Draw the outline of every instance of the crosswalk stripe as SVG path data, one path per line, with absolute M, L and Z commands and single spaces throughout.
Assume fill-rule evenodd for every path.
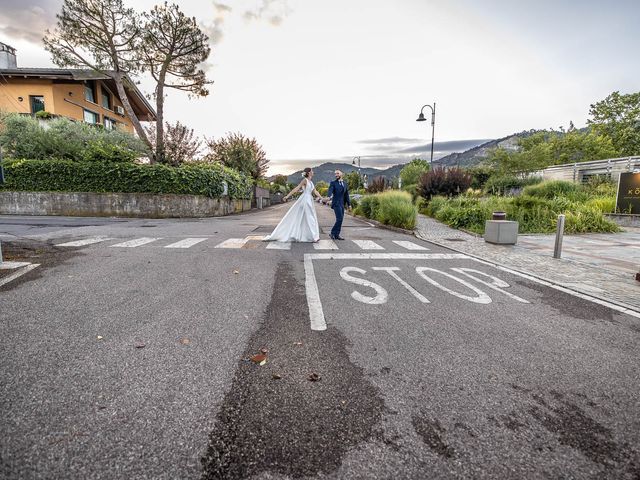
M 213 248 L 234 249 L 238 249 L 243 247 L 247 243 L 248 239 L 246 238 L 231 238 L 222 242 Z
M 207 240 L 207 238 L 187 238 L 174 243 L 173 243 L 164 247 L 169 248 L 184 249 L 189 248 L 203 241 Z
M 68 242 L 57 245 L 57 247 L 78 247 L 98 243 L 110 240 L 110 238 L 108 237 L 96 236 L 98 237 L 91 237 L 86 239 L 73 241 Z
M 319 242 L 313 244 L 315 250 L 338 250 L 338 247 L 333 240 L 328 240 L 324 239 L 322 240 L 317 241 Z
M 352 240 L 357 246 L 364 250 L 384 250 L 384 247 L 383 247 L 376 243 L 372 241 L 368 240 Z
M 408 250 L 419 251 L 424 251 L 429 250 L 429 249 L 423 246 L 414 243 L 410 241 L 407 241 L 393 240 L 393 244 L 394 243 Z
M 290 250 L 291 248 L 291 242 L 287 242 L 273 241 L 274 242 L 269 242 L 269 243 L 266 248 L 268 249 L 285 250 Z
M 111 247 L 133 248 L 141 246 L 155 241 L 160 239 L 160 237 L 154 237 L 156 238 L 148 237 L 143 237 L 128 241 L 113 245 Z

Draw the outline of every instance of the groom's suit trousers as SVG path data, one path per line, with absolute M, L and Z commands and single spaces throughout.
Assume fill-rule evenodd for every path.
M 340 205 L 333 206 L 333 209 L 336 217 L 336 221 L 331 231 L 332 236 L 336 237 L 340 235 L 342 225 L 344 217 L 344 206 Z

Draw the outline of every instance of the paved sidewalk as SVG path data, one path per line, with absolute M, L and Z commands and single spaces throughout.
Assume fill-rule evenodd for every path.
M 640 283 L 633 278 L 640 267 L 640 230 L 628 228 L 625 233 L 564 236 L 563 259 L 552 259 L 554 235 L 543 235 L 519 236 L 518 245 L 512 246 L 495 245 L 484 242 L 483 238 L 451 228 L 429 217 L 419 215 L 416 235 L 420 238 L 548 281 L 566 288 L 640 312 Z

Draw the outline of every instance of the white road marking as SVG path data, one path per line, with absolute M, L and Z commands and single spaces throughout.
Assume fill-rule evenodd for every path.
M 160 237 L 143 237 L 128 241 L 113 245 L 110 247 L 123 248 L 135 248 L 155 241 L 160 239 Z
M 366 271 L 357 267 L 345 267 L 340 270 L 340 275 L 345 281 L 370 288 L 376 291 L 376 296 L 374 297 L 367 296 L 355 290 L 351 294 L 352 298 L 363 303 L 373 305 L 378 305 L 386 303 L 388 300 L 388 292 L 381 286 L 373 282 L 350 275 L 351 272 L 355 272 L 365 275 Z
M 485 285 L 492 289 L 502 293 L 515 300 L 522 303 L 530 303 L 530 302 L 503 289 L 511 287 L 508 283 L 492 275 L 470 268 L 450 268 L 454 271 L 460 273 L 477 282 Z M 489 282 L 477 277 L 476 275 L 472 275 L 471 273 L 486 277 L 492 281 Z
M 230 238 L 219 244 L 214 247 L 216 248 L 233 249 L 237 249 L 242 248 L 247 243 L 248 239 L 246 238 Z
M 189 248 L 203 241 L 207 240 L 207 238 L 187 238 L 166 246 L 163 248 L 171 248 L 184 249 Z
M 66 243 L 58 244 L 57 247 L 78 247 L 98 243 L 106 241 L 112 238 L 101 236 L 97 236 L 95 237 L 91 237 L 86 239 L 68 242 Z
M 7 261 L 3 262 L 0 262 L 0 270 L 7 270 L 20 268 L 32 264 L 29 262 L 20 262 Z
M 350 259 L 355 260 L 428 260 L 453 259 L 473 259 L 466 254 L 454 253 L 450 254 L 446 253 L 315 253 L 313 254 L 305 254 L 305 257 L 309 256 L 313 260 L 329 260 L 333 259 L 338 260 Z
M 474 303 L 485 304 L 493 303 L 491 299 L 486 293 L 467 282 L 446 272 L 427 267 L 417 267 L 416 272 L 429 283 L 446 292 L 457 297 Z M 478 297 L 473 297 L 459 293 L 444 286 L 435 280 L 430 278 L 425 272 L 429 272 L 438 273 L 451 279 L 463 285 L 477 293 Z
M 383 247 L 376 243 L 372 241 L 368 240 L 352 240 L 357 246 L 364 250 L 384 250 L 384 247 Z
M 0 287 L 16 279 L 34 269 L 38 267 L 41 264 L 30 264 L 20 268 L 20 269 L 8 276 L 0 279 Z
M 321 240 L 317 241 L 319 242 L 313 244 L 315 250 L 338 250 L 338 246 L 336 244 L 333 240 L 328 240 L 325 239 Z
M 320 298 L 311 254 L 304 254 L 305 278 L 305 288 L 310 318 L 311 330 L 320 331 L 326 330 L 327 327 Z
M 249 241 L 262 241 L 267 237 L 264 235 L 250 235 L 246 237 L 245 236 L 245 240 L 248 242 Z
M 416 290 L 394 272 L 402 270 L 398 267 L 373 267 L 373 270 L 378 271 L 385 271 L 388 273 L 407 289 L 411 294 L 421 302 L 427 304 L 431 302 Z
M 403 241 L 395 240 L 392 242 L 408 250 L 415 251 L 426 251 L 430 249 L 420 245 L 419 245 L 410 241 Z
M 272 241 L 271 243 L 270 241 L 266 248 L 268 249 L 283 250 L 290 250 L 291 248 L 291 242 Z

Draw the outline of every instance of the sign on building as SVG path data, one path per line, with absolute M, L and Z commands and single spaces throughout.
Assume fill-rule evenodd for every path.
M 620 174 L 619 180 L 618 191 L 616 206 L 616 211 L 627 213 L 640 214 L 640 173 L 625 172 Z

